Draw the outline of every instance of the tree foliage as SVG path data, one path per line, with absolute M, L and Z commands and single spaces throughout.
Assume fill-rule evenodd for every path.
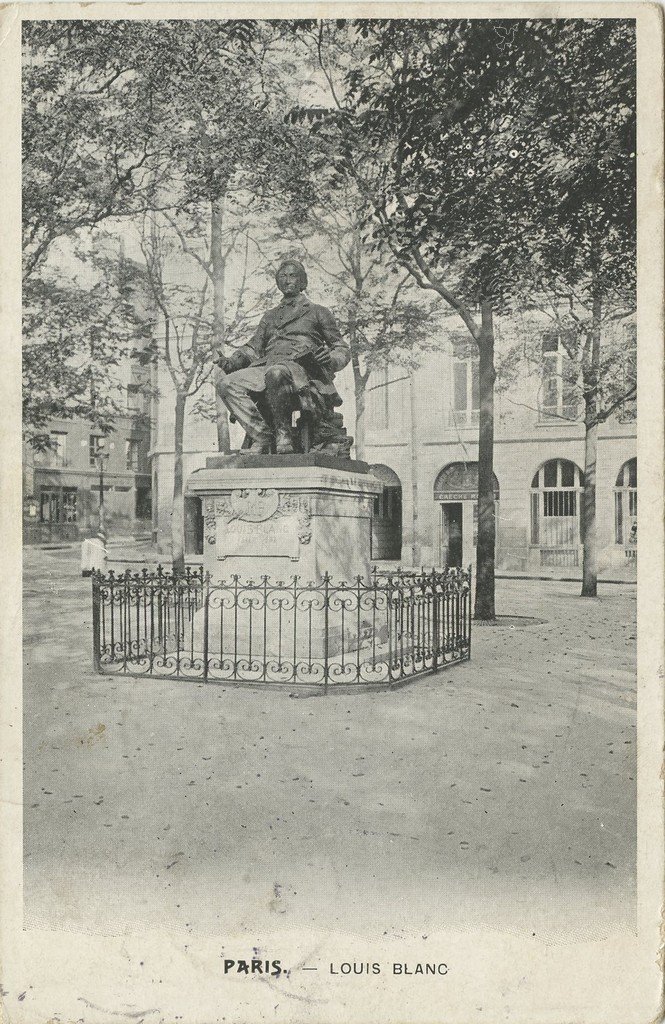
M 147 210 L 169 213 L 200 236 L 202 224 L 209 234 L 207 259 L 211 267 L 211 288 L 215 295 L 215 330 L 220 344 L 224 344 L 224 248 L 224 205 L 240 193 L 250 197 L 255 213 L 279 187 L 298 193 L 299 129 L 285 125 L 280 106 L 283 88 L 270 54 L 291 25 L 238 21 L 98 21 L 26 22 L 24 40 L 24 281 L 38 280 L 43 295 L 53 283 L 54 243 L 123 218 L 142 216 Z M 25 411 L 42 424 L 50 415 L 72 416 L 73 365 L 85 358 L 85 334 L 105 327 L 95 322 L 94 305 L 84 293 L 75 298 L 73 281 L 67 283 L 69 302 L 91 312 L 91 320 L 73 320 L 74 332 L 63 317 L 59 332 L 60 344 L 42 366 L 48 399 L 40 405 L 29 372 L 24 386 L 34 394 Z M 105 372 L 111 391 L 118 353 L 110 346 L 114 334 L 107 334 L 108 346 L 96 350 L 100 395 Z M 74 414 L 94 417 L 96 411 L 80 397 Z M 26 344 L 34 346 L 35 317 L 26 318 Z
M 529 283 L 536 291 L 548 287 L 562 297 L 574 290 L 586 292 L 590 317 L 583 371 L 587 395 L 599 386 L 599 314 L 609 291 L 630 288 L 635 252 L 634 26 L 620 19 L 423 20 L 371 20 L 355 22 L 355 30 L 366 46 L 366 60 L 347 72 L 344 96 L 322 120 L 324 131 L 337 131 L 341 139 L 337 172 L 352 177 L 365 197 L 372 242 L 406 268 L 421 287 L 436 292 L 457 312 L 478 345 L 480 361 L 478 581 L 476 616 L 493 617 L 494 514 L 492 492 L 494 318 L 522 303 Z
M 101 432 L 107 431 L 120 411 L 125 411 L 126 395 L 121 369 L 123 361 L 132 357 L 145 358 L 146 327 L 135 298 L 128 295 L 118 278 L 99 274 L 96 283 L 84 288 L 65 279 L 34 277 L 27 280 L 23 294 L 23 328 L 25 340 L 23 348 L 23 416 L 24 438 L 36 450 L 46 450 L 51 442 L 48 424 L 51 419 L 86 418 Z
M 197 261 L 205 281 L 206 348 L 233 343 L 234 314 L 227 295 L 240 208 L 254 226 L 288 207 L 289 243 L 297 238 L 308 252 L 332 246 L 330 292 L 354 350 L 355 395 L 363 394 L 372 365 L 427 337 L 431 326 L 423 304 L 414 300 L 405 279 L 455 311 L 478 348 L 480 363 L 478 581 L 476 612 L 493 617 L 494 502 L 492 469 L 495 319 L 524 307 L 549 305 L 570 346 L 569 358 L 579 366 L 587 434 L 617 407 L 619 373 L 600 341 L 604 319 L 632 312 L 635 304 L 635 24 L 628 19 L 455 19 L 300 20 L 27 22 L 25 27 L 24 210 L 26 277 L 43 296 L 54 284 L 48 263 L 56 240 L 113 219 L 158 214 L 185 256 Z M 51 404 L 38 407 L 38 386 L 30 415 L 42 423 L 59 408 L 76 407 L 74 369 L 95 323 L 91 302 L 58 281 L 82 316 L 65 315 L 65 298 L 55 291 L 44 303 L 44 323 L 27 316 L 27 337 L 49 338 L 50 354 L 40 365 L 52 378 Z M 98 362 L 113 376 L 115 324 Z M 301 102 L 299 86 L 310 78 L 319 98 Z M 53 344 L 50 327 L 58 327 L 59 347 Z

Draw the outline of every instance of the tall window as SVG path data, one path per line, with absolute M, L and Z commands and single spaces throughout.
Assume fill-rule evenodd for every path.
M 134 438 L 126 439 L 126 470 L 138 471 L 139 467 L 140 445 L 140 441 Z
M 621 468 L 617 477 L 615 488 L 615 544 L 626 547 L 626 557 L 633 558 L 637 543 L 637 459 L 633 458 L 625 463 Z
M 576 465 L 568 460 L 557 459 L 546 462 L 533 477 L 531 488 L 531 544 L 541 547 L 541 565 L 574 566 L 578 564 L 580 537 L 580 499 L 582 487 L 582 472 Z
M 554 330 L 543 333 L 541 350 L 542 356 L 542 378 L 540 400 L 540 418 L 545 422 L 564 419 L 576 420 L 579 410 L 579 370 L 577 364 L 568 356 L 559 332 Z
M 477 423 L 479 415 L 479 360 L 476 345 L 464 342 L 456 342 L 454 346 L 453 361 L 453 384 L 452 407 L 450 418 L 452 423 Z
M 368 425 L 375 430 L 387 430 L 390 419 L 389 401 L 390 397 L 389 383 L 390 377 L 388 367 L 384 368 L 373 373 L 369 381 L 366 400 Z
M 148 415 L 150 411 L 150 396 L 146 391 L 147 382 L 139 383 L 134 382 L 127 385 L 127 410 L 133 413 L 138 414 Z
M 40 495 L 40 520 L 44 523 L 59 523 L 61 519 L 60 492 L 55 490 L 42 489 Z
M 77 488 L 63 488 L 62 503 L 62 521 L 65 523 L 76 523 L 78 518 L 77 497 Z
M 134 383 L 127 384 L 127 409 L 136 412 L 140 412 L 142 406 L 140 389 L 138 385 Z
M 391 373 L 391 368 L 385 367 L 372 373 L 368 383 L 366 394 L 366 406 L 367 424 L 370 429 L 379 430 L 386 430 L 395 425 L 395 404 L 396 394 L 395 387 L 391 385 L 394 378 L 404 376 L 403 372 L 396 370 Z
M 97 466 L 97 454 L 100 443 L 106 440 L 103 435 L 94 434 L 90 434 L 89 439 L 89 462 L 90 466 Z
M 637 329 L 635 323 L 624 324 L 623 351 L 623 386 L 626 391 L 637 382 Z M 635 397 L 623 403 L 619 410 L 619 422 L 631 422 L 636 419 L 637 411 L 637 401 Z
M 49 460 L 52 467 L 63 467 L 67 465 L 67 432 L 57 431 L 51 431 L 50 433 L 53 446 L 51 450 Z

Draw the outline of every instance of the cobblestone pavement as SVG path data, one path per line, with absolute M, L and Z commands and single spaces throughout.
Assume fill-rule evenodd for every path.
M 562 941 L 564 937 L 595 938 L 633 926 L 635 894 L 635 587 L 602 585 L 598 600 L 580 599 L 576 583 L 500 580 L 497 589 L 498 612 L 544 620 L 520 627 L 474 625 L 472 660 L 397 691 L 296 699 L 286 693 L 163 681 L 127 680 L 97 676 L 91 670 L 90 583 L 79 576 L 78 550 L 25 551 L 24 631 L 25 889 L 26 927 L 70 928 L 108 934 L 154 928 L 216 934 L 275 926 L 339 928 L 362 935 L 423 933 L 439 928 L 490 927 Z

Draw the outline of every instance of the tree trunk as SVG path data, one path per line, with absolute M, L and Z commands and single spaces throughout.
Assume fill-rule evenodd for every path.
M 363 461 L 365 460 L 366 430 L 366 394 L 363 387 L 361 390 L 356 392 L 355 438 L 354 439 L 356 459 Z
M 184 535 L 184 505 L 183 482 L 183 449 L 186 395 L 177 390 L 175 410 L 174 447 L 174 469 L 173 502 L 171 530 L 172 536 L 172 565 L 174 574 L 184 574 L 185 568 Z
M 352 365 L 354 381 L 355 407 L 355 431 L 354 442 L 356 459 L 364 461 L 365 455 L 366 433 L 366 387 L 367 381 L 361 372 L 358 357 L 353 354 L 352 359 Z M 354 345 L 353 339 L 350 339 L 352 350 Z
M 495 547 L 496 535 L 493 464 L 494 416 L 494 385 L 495 379 L 493 314 L 491 302 L 483 299 L 481 310 L 481 330 L 477 340 L 479 352 L 479 427 L 478 462 L 478 526 L 476 568 L 476 585 L 474 615 L 478 620 L 491 621 L 495 619 Z
M 598 429 L 598 381 L 600 369 L 600 324 L 602 312 L 602 303 L 600 295 L 596 293 L 593 298 L 592 311 L 592 329 L 590 364 L 586 369 L 584 385 L 585 417 L 585 460 L 581 523 L 583 547 L 583 576 L 581 597 L 597 597 L 597 557 L 596 500 L 596 472 Z
M 418 452 L 419 436 L 417 416 L 417 402 L 415 384 L 415 371 L 412 369 L 409 383 L 410 407 L 410 444 L 411 466 L 412 496 L 412 565 L 416 568 L 421 560 L 421 550 L 419 536 L 419 509 L 418 505 L 419 499 L 418 489 L 419 477 Z
M 224 193 L 211 201 L 211 247 L 210 251 L 213 287 L 213 334 L 217 346 L 221 353 L 225 354 L 225 260 L 223 251 Z M 216 390 L 216 414 L 218 450 L 223 453 L 230 453 L 230 438 L 228 412 Z M 220 368 L 216 367 L 214 373 L 215 386 L 223 374 Z

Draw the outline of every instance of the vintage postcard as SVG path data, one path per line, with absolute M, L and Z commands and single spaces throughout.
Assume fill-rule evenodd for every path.
M 1 987 L 3 1020 L 17 1024 L 260 1024 L 496 1024 L 642 1024 L 662 1018 L 663 770 L 663 11 L 644 3 L 33 4 L 2 8 L 2 505 Z

